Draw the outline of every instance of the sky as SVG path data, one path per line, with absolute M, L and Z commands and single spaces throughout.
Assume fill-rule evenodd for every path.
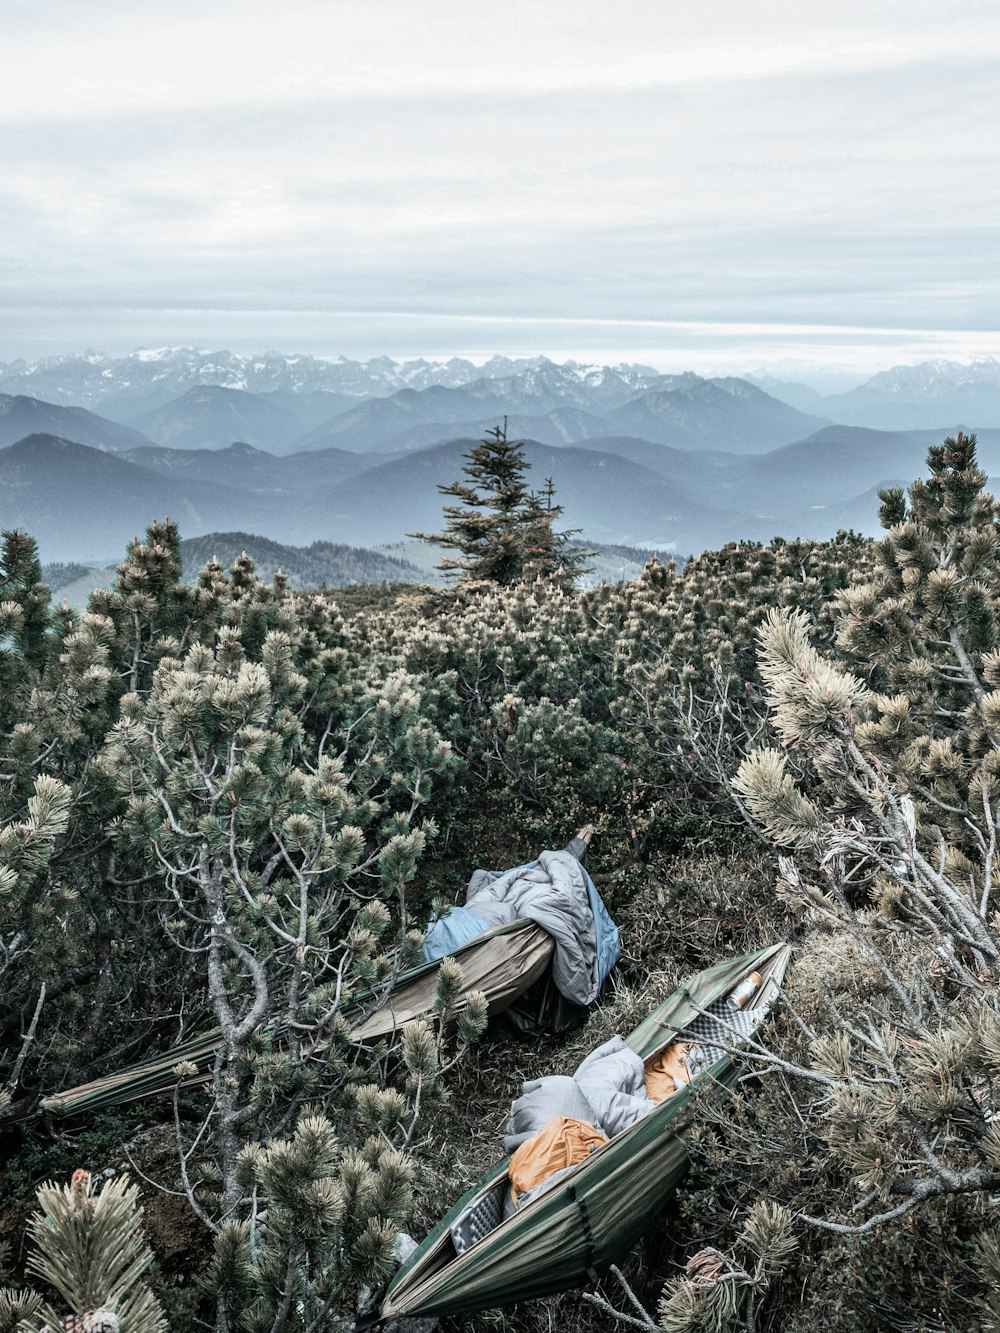
M 0 359 L 183 343 L 248 352 L 274 348 L 323 356 L 536 354 L 608 362 L 639 360 L 670 370 L 774 369 L 817 381 L 827 371 L 853 375 L 936 357 L 1000 356 L 1000 12 L 994 0 L 843 0 L 836 6 L 737 0 L 469 4 L 468 0 L 197 0 L 5 0 L 0 120 Z

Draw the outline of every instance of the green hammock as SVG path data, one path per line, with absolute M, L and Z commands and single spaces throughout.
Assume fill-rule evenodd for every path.
M 576 1166 L 560 1180 L 459 1255 L 452 1240 L 451 1224 L 473 1204 L 507 1187 L 508 1158 L 497 1163 L 444 1217 L 394 1276 L 376 1319 L 467 1313 L 540 1297 L 598 1280 L 649 1227 L 686 1169 L 691 1089 L 703 1079 L 730 1086 L 739 1070 L 733 1054 L 725 1053 L 696 1078 Z M 764 980 L 746 1010 L 763 1009 L 778 992 L 790 955 L 790 945 L 779 944 L 714 966 L 687 980 L 627 1037 L 628 1045 L 647 1062 L 669 1046 L 703 1011 L 730 993 L 751 970 Z
M 462 992 L 448 1012 L 452 1025 L 458 1019 L 468 993 L 476 990 L 485 994 L 489 1019 L 512 1009 L 548 971 L 556 948 L 553 936 L 534 920 L 522 919 L 485 930 L 449 953 L 462 963 Z M 147 1097 L 202 1085 L 211 1080 L 221 1039 L 219 1029 L 214 1027 L 164 1052 L 111 1074 L 40 1099 L 39 1108 L 45 1114 L 64 1116 L 93 1112 Z M 351 1040 L 361 1044 L 395 1036 L 408 1022 L 433 1014 L 442 957 L 400 973 L 389 992 L 373 993 L 357 1001 L 344 1015 L 351 1028 Z M 606 939 L 614 941 L 616 958 L 618 934 L 589 878 L 599 959 L 602 947 L 601 922 L 607 927 Z M 584 867 L 593 826 L 587 825 L 565 847 Z M 526 1008 L 529 1015 L 545 1006 L 547 986 L 540 996 L 534 994 Z M 195 1066 L 195 1072 L 182 1080 L 173 1071 L 181 1061 Z M 282 1028 L 275 1022 L 269 1031 L 280 1040 Z M 328 1048 L 322 1041 L 312 1051 L 318 1055 Z
M 88 1113 L 181 1088 L 195 1087 L 210 1080 L 220 1041 L 219 1029 L 215 1028 L 174 1046 L 167 1052 L 91 1082 L 42 1098 L 39 1108 L 47 1114 L 66 1116 Z M 463 969 L 463 994 L 478 989 L 486 994 L 488 1015 L 502 1012 L 547 970 L 554 947 L 552 937 L 533 921 L 521 920 L 488 930 L 454 952 Z M 347 1015 L 352 1024 L 352 1038 L 361 1043 L 389 1037 L 417 1017 L 430 1014 L 435 1000 L 438 971 L 443 960 L 439 959 L 416 966 L 400 975 L 388 996 L 379 998 Z M 181 1061 L 196 1065 L 197 1074 L 180 1081 L 172 1071 Z M 456 1018 L 464 1004 L 461 995 L 453 1008 L 452 1017 Z

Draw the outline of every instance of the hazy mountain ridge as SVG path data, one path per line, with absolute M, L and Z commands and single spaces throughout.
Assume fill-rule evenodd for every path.
M 877 533 L 878 487 L 918 474 L 939 429 L 889 431 L 834 423 L 796 409 L 740 378 L 648 375 L 645 368 L 589 369 L 535 358 L 529 363 L 493 362 L 494 379 L 481 373 L 463 385 L 410 386 L 335 413 L 317 428 L 301 430 L 292 389 L 259 393 L 216 385 L 197 385 L 141 420 L 165 445 L 89 411 L 16 395 L 0 396 L 0 463 L 0 526 L 23 526 L 39 537 L 46 560 L 112 559 L 157 514 L 177 518 L 185 535 L 237 531 L 295 547 L 319 541 L 363 547 L 393 543 L 411 531 L 440 529 L 442 500 L 438 487 L 461 475 L 464 454 L 481 434 L 506 415 L 511 436 L 522 439 L 537 488 L 551 475 L 569 527 L 581 528 L 584 542 L 692 552 L 733 540 L 768 540 L 772 535 L 828 537 L 844 522 Z M 980 431 L 980 457 L 987 470 L 1000 470 L 1000 429 Z M 979 387 L 1000 393 L 1000 363 L 960 368 Z M 314 415 L 345 400 L 324 390 L 303 389 L 301 400 Z M 953 382 L 948 363 L 935 363 L 915 380 L 928 388 Z M 903 375 L 876 384 L 906 395 L 910 381 Z M 408 363 L 416 378 L 433 373 L 433 362 Z M 141 364 L 156 368 L 173 358 L 150 355 Z M 399 370 L 379 362 L 371 373 Z M 450 367 L 460 377 L 472 363 Z
M 452 434 L 479 433 L 507 417 L 509 433 L 571 444 L 582 438 L 616 434 L 631 435 L 682 448 L 708 448 L 757 453 L 801 438 L 828 423 L 826 419 L 797 411 L 745 381 L 731 378 L 707 379 L 694 375 L 656 378 L 657 388 L 635 390 L 624 377 L 606 377 L 598 400 L 586 386 L 552 366 L 498 380 L 481 379 L 463 387 L 432 386 L 424 390 L 405 389 L 386 397 L 370 399 L 330 419 L 295 442 L 300 450 L 333 446 L 359 451 L 402 450 L 436 443 Z
M 89 567 L 76 562 L 49 562 L 42 567 L 42 580 L 53 594 L 65 588 L 69 587 L 92 572 Z
M 110 560 L 155 516 L 170 515 L 192 538 L 206 532 L 240 530 L 294 545 L 323 540 L 364 547 L 393 542 L 408 532 L 440 528 L 442 499 L 437 484 L 460 474 L 464 456 L 473 441 L 461 439 L 395 458 L 369 455 L 370 466 L 346 476 L 342 457 L 302 454 L 287 469 L 283 458 L 271 463 L 245 446 L 226 452 L 234 462 L 218 474 L 207 471 L 213 451 L 182 451 L 179 462 L 165 449 L 117 455 L 49 435 L 34 435 L 0 452 L 0 512 L 3 526 L 22 527 L 36 535 L 46 561 Z M 667 476 L 613 454 L 527 441 L 524 450 L 538 487 L 551 474 L 569 526 L 582 528 L 585 541 L 688 551 L 735 537 L 769 537 L 754 516 L 717 507 Z M 277 489 L 267 478 L 267 469 L 276 465 L 284 472 L 285 489 Z M 239 463 L 245 457 L 256 467 L 256 476 L 246 477 Z M 132 460 L 144 457 L 151 467 Z
M 876 374 L 851 390 L 822 396 L 813 408 L 839 423 L 891 430 L 909 430 L 932 428 L 947 432 L 963 427 L 969 431 L 1000 425 L 1000 362 L 993 358 L 981 358 L 968 363 L 938 360 L 907 366 L 897 366 Z M 802 405 L 801 386 L 785 386 L 778 380 L 762 386 L 784 401 Z
M 217 385 L 198 385 L 154 410 L 133 418 L 133 430 L 84 409 L 63 407 L 24 397 L 0 399 L 10 405 L 7 424 L 0 418 L 0 446 L 33 433 L 52 434 L 100 447 L 126 451 L 156 443 L 182 449 L 224 448 L 237 440 L 280 454 L 334 448 L 356 452 L 397 452 L 423 448 L 457 436 L 479 435 L 506 417 L 511 434 L 554 444 L 571 444 L 590 438 L 627 434 L 682 448 L 759 452 L 805 437 L 827 422 L 778 401 L 746 382 L 730 378 L 711 380 L 695 376 L 657 377 L 658 389 L 636 391 L 630 376 L 616 372 L 600 373 L 596 388 L 587 385 L 584 377 L 547 363 L 496 381 L 481 377 L 462 388 L 436 385 L 369 398 L 305 431 L 289 407 L 294 398 L 288 395 L 280 406 L 263 395 Z M 324 405 L 312 394 L 308 403 L 313 412 Z
M 574 407 L 560 407 L 541 415 L 506 414 L 508 438 L 531 438 L 550 445 L 575 444 L 593 437 L 607 435 L 607 425 L 604 419 Z M 417 423 L 382 441 L 371 452 L 382 457 L 391 453 L 402 453 L 429 447 L 452 437 L 481 437 L 499 423 L 495 411 L 444 425 L 439 422 Z
M 766 372 L 749 372 L 744 377 L 747 381 L 772 396 L 804 412 L 821 412 L 823 403 L 823 394 L 811 386 L 795 381 L 786 381 Z
M 531 468 L 530 478 L 540 486 L 545 477 L 552 477 L 558 501 L 564 508 L 565 525 L 583 529 L 581 540 L 676 550 L 684 553 L 741 535 L 748 539 L 767 539 L 771 535 L 754 515 L 726 510 L 667 476 L 617 455 L 570 446 L 552 447 L 530 440 L 524 442 L 524 454 Z M 476 441 L 458 438 L 430 448 L 410 453 L 352 477 L 334 491 L 302 507 L 300 522 L 316 522 L 321 511 L 348 540 L 376 543 L 393 540 L 403 514 L 407 515 L 405 531 L 439 531 L 443 500 L 436 486 L 441 479 L 460 476 L 463 456 Z
M 139 431 L 125 427 L 80 407 L 64 407 L 24 395 L 0 394 L 0 448 L 11 445 L 33 434 L 52 434 L 103 450 L 123 450 L 151 444 L 151 440 Z
M 1000 390 L 1000 361 L 990 356 L 963 363 L 939 359 L 910 366 L 898 366 L 872 376 L 861 388 L 876 389 L 908 398 L 920 397 L 929 398 L 943 389 L 948 391 L 968 385 L 984 386 Z
M 249 554 L 254 562 L 258 578 L 269 583 L 280 570 L 293 588 L 335 587 L 378 582 L 427 582 L 427 576 L 410 562 L 384 553 L 340 543 L 317 541 L 304 548 L 287 545 L 250 533 L 236 531 L 212 533 L 182 540 L 181 547 L 185 580 L 194 581 L 205 564 L 217 558 L 226 570 L 244 553 Z
M 45 561 L 87 561 L 114 558 L 154 517 L 168 515 L 179 522 L 182 532 L 196 533 L 230 526 L 233 513 L 245 513 L 248 528 L 265 524 L 274 512 L 273 500 L 207 481 L 182 483 L 156 474 L 115 454 L 48 434 L 36 434 L 0 451 L 0 527 L 25 529 L 38 540 Z
M 288 446 L 303 433 L 299 419 L 258 394 L 216 385 L 197 385 L 182 396 L 136 418 L 132 424 L 155 443 L 176 448 L 223 448 L 235 441 L 242 441 L 255 445 Z
M 800 412 L 747 382 L 729 377 L 714 379 L 684 376 L 634 397 L 630 402 L 605 414 L 604 421 L 611 433 L 630 435 L 681 448 L 709 448 L 740 453 L 760 453 L 800 439 L 828 423 L 827 419 Z
M 156 445 L 115 454 L 50 435 L 34 435 L 0 452 L 0 525 L 24 527 L 38 538 L 46 561 L 112 560 L 153 517 L 171 515 L 190 538 L 208 532 L 252 532 L 271 541 L 300 546 L 319 541 L 365 547 L 397 543 L 406 532 L 440 530 L 443 499 L 437 486 L 459 476 L 473 438 L 463 437 L 397 455 L 329 450 L 305 451 L 281 457 L 242 443 L 223 450 L 174 450 Z M 567 526 L 582 529 L 581 541 L 676 551 L 683 555 L 734 540 L 769 540 L 773 535 L 828 537 L 850 517 L 850 526 L 878 533 L 876 488 L 916 474 L 934 432 L 890 433 L 850 427 L 827 427 L 805 439 L 761 455 L 681 450 L 639 438 L 608 436 L 571 445 L 526 441 L 531 483 L 538 487 L 551 475 Z M 1000 431 L 985 432 L 981 453 L 986 468 L 1000 467 Z
M 239 441 L 221 449 L 176 449 L 165 446 L 139 448 L 121 453 L 123 458 L 160 475 L 194 481 L 210 481 L 221 485 L 236 486 L 241 490 L 272 495 L 309 490 L 316 486 L 329 486 L 387 460 L 385 455 L 369 456 L 333 449 L 308 451 L 280 456 Z

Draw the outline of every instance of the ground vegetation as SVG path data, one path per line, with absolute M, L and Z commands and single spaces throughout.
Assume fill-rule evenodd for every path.
M 571 1070 L 586 1050 L 633 1025 L 689 971 L 783 937 L 796 947 L 782 1005 L 731 1097 L 701 1096 L 691 1134 L 692 1170 L 659 1226 L 599 1289 L 466 1321 L 483 1330 L 634 1327 L 669 1330 L 986 1330 L 998 1327 L 999 1232 L 1000 922 L 995 884 L 1000 806 L 1000 521 L 968 437 L 932 448 L 927 478 L 883 496 L 884 539 L 732 545 L 677 566 L 651 560 L 640 580 L 578 591 L 560 565 L 491 578 L 473 562 L 449 588 L 293 589 L 279 573 L 263 580 L 248 555 L 207 563 L 186 583 L 177 527 L 163 520 L 131 543 L 113 582 L 79 611 L 53 605 L 28 534 L 6 533 L 0 559 L 0 1105 L 4 1146 L 0 1230 L 0 1329 L 64 1327 L 210 1328 L 274 1333 L 345 1328 L 393 1268 L 401 1228 L 419 1235 L 498 1152 L 504 1111 L 526 1076 Z M 453 1024 L 459 970 L 443 968 L 435 1015 L 393 1049 L 352 1045 L 343 1013 L 378 998 L 417 951 L 433 903 L 453 899 L 475 865 L 517 865 L 586 822 L 595 824 L 591 868 L 623 931 L 625 954 L 600 1005 L 573 1036 L 526 1045 L 491 1042 L 475 1003 Z M 179 1060 L 173 1096 L 55 1127 L 38 1114 L 39 1096 L 116 1069 L 211 1026 L 222 1036 L 207 1084 Z M 86 1268 L 68 1258 L 104 1218 L 117 1239 Z

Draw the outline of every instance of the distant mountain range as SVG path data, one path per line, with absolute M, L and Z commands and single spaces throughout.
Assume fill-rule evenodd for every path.
M 295 547 L 320 542 L 369 547 L 397 543 L 408 532 L 438 530 L 441 523 L 440 481 L 458 477 L 472 438 L 459 439 L 393 456 L 318 449 L 280 457 L 241 443 L 222 450 L 175 450 L 156 445 L 115 453 L 40 433 L 0 451 L 0 527 L 24 527 L 39 539 L 44 560 L 100 564 L 119 559 L 128 540 L 156 516 L 170 515 L 186 536 L 237 531 Z M 859 428 L 826 427 L 803 440 L 762 455 L 682 450 L 634 437 L 606 437 L 558 447 L 528 440 L 524 451 L 538 485 L 551 475 L 567 526 L 582 528 L 584 542 L 671 550 L 685 555 L 732 540 L 769 540 L 772 535 L 826 537 L 845 525 L 871 533 L 878 532 L 876 487 L 918 476 L 935 432 L 888 433 Z M 982 435 L 982 457 L 985 465 L 1000 468 L 1000 431 Z
M 745 378 L 663 374 L 643 365 L 593 366 L 531 358 L 495 357 L 479 367 L 459 357 L 444 361 L 330 361 L 271 352 L 255 357 L 184 348 L 141 351 L 116 359 L 94 353 L 0 366 L 0 404 L 15 399 L 22 417 L 30 400 L 45 402 L 48 412 L 84 408 L 106 419 L 102 435 L 84 434 L 57 420 L 0 424 L 0 443 L 11 443 L 31 432 L 55 433 L 103 448 L 128 448 L 110 432 L 121 425 L 155 443 L 184 448 L 219 448 L 240 440 L 276 453 L 334 447 L 358 452 L 418 450 L 451 437 L 477 435 L 506 415 L 515 433 L 555 445 L 614 435 L 631 435 L 682 448 L 714 448 L 732 452 L 763 452 L 800 439 L 830 423 L 894 430 L 976 428 L 1000 426 L 1000 362 L 987 358 L 968 364 L 940 361 L 881 372 L 848 392 L 828 395 L 766 375 Z
M 405 388 L 422 389 L 433 386 L 460 387 L 478 380 L 505 379 L 522 372 L 553 367 L 554 363 L 543 357 L 515 359 L 497 355 L 481 366 L 457 357 L 444 361 L 413 360 L 399 363 L 385 356 L 362 362 L 341 358 L 335 361 L 272 352 L 249 356 L 184 347 L 140 350 L 118 359 L 94 352 L 49 358 L 33 363 L 21 361 L 0 365 L 0 392 L 38 397 L 51 402 L 98 408 L 109 417 L 122 420 L 150 411 L 200 385 L 211 385 L 258 394 L 306 396 L 319 392 L 345 396 L 349 400 L 386 396 Z M 608 368 L 570 363 L 557 368 L 599 396 L 605 391 L 615 398 L 620 383 L 632 393 L 659 372 L 639 364 Z
M 752 377 L 757 385 L 770 394 L 802 410 L 819 413 L 839 423 L 894 430 L 934 428 L 952 430 L 960 425 L 969 429 L 1000 426 L 1000 361 L 985 357 L 967 364 L 941 360 L 897 367 L 876 374 L 862 384 L 846 392 L 823 396 L 803 385 L 786 383 L 766 376 Z
M 521 373 L 506 380 L 476 382 L 463 388 L 434 387 L 419 391 L 406 389 L 384 398 L 372 399 L 336 416 L 297 441 L 300 449 L 335 447 L 365 452 L 382 448 L 394 452 L 438 442 L 449 434 L 478 435 L 507 416 L 510 432 L 559 444 L 602 435 L 629 434 L 678 447 L 756 452 L 798 439 L 826 423 L 826 419 L 805 415 L 742 380 L 708 380 L 692 375 L 633 394 L 616 406 L 591 402 L 588 410 L 586 393 L 562 391 L 568 387 L 554 378 Z
M 545 357 L 515 358 L 496 356 L 479 366 L 466 359 L 394 361 L 386 356 L 363 361 L 271 352 L 246 356 L 226 351 L 185 347 L 140 350 L 120 358 L 93 352 L 0 364 L 0 394 L 37 398 L 52 404 L 89 408 L 126 425 L 201 386 L 214 386 L 264 397 L 310 429 L 367 399 L 388 397 L 401 391 L 480 386 L 478 393 L 489 395 L 489 383 L 517 380 L 536 405 L 521 407 L 508 395 L 507 414 L 541 415 L 557 406 L 573 406 L 600 416 L 641 393 L 686 379 L 685 375 L 664 376 L 651 367 L 633 363 L 614 366 L 586 365 L 571 361 L 558 365 Z M 802 412 L 838 423 L 896 429 L 1000 426 L 1000 361 L 985 357 L 968 364 L 941 360 L 879 372 L 847 393 L 823 395 L 806 385 L 787 382 L 767 374 L 747 375 L 743 380 Z M 481 410 L 444 420 L 453 422 L 479 420 Z M 541 410 L 536 404 L 547 392 L 558 401 Z
M 126 426 L 83 408 L 66 407 L 21 395 L 0 395 L 0 447 L 35 433 L 52 434 L 107 450 L 121 451 L 158 444 L 177 449 L 221 449 L 239 440 L 277 454 L 334 448 L 342 451 L 399 453 L 427 447 L 451 438 L 477 437 L 507 416 L 511 434 L 558 446 L 613 435 L 631 435 L 680 448 L 760 452 L 800 439 L 826 423 L 827 419 L 800 412 L 741 379 L 706 379 L 693 375 L 653 378 L 654 388 L 635 390 L 625 376 L 609 371 L 596 386 L 565 368 L 548 366 L 520 371 L 505 379 L 480 378 L 462 387 L 434 386 L 419 390 L 406 388 L 383 397 L 366 399 L 343 411 L 340 397 L 312 392 L 303 399 L 303 414 L 294 395 L 263 395 L 217 385 L 197 386 L 154 409 L 134 416 Z M 315 416 L 331 405 L 334 413 L 315 425 Z
M 59 381 L 64 401 L 48 401 L 22 393 L 0 393 L 0 527 L 23 526 L 39 538 L 45 560 L 94 562 L 119 558 L 127 540 L 158 514 L 177 518 L 185 536 L 234 531 L 305 549 L 318 542 L 364 547 L 398 542 L 406 533 L 440 527 L 442 501 L 437 486 L 460 476 L 464 452 L 505 415 L 511 436 L 522 439 L 536 485 L 551 477 L 568 526 L 581 528 L 585 542 L 692 552 L 732 540 L 831 535 L 841 525 L 877 532 L 877 487 L 911 479 L 922 471 L 928 446 L 959 425 L 978 427 L 981 461 L 989 468 L 1000 467 L 1000 366 L 994 361 L 959 368 L 940 362 L 876 376 L 849 394 L 811 397 L 807 386 L 689 374 L 664 376 L 644 366 L 593 367 L 496 358 L 483 368 L 464 361 L 331 363 L 272 354 L 258 359 L 172 350 L 123 358 L 71 358 L 5 368 L 0 387 Z M 830 421 L 835 401 L 843 418 L 866 402 L 880 409 L 894 401 L 905 417 L 917 404 L 925 428 L 882 429 Z M 146 403 L 152 386 L 168 398 L 131 415 L 126 424 L 64 400 L 73 391 L 98 397 L 98 381 L 122 415 L 130 388 Z M 996 396 L 996 416 L 937 420 L 940 403 L 988 408 Z M 190 383 L 171 397 L 180 380 L 223 374 L 229 383 Z M 438 374 L 455 382 L 423 383 Z

